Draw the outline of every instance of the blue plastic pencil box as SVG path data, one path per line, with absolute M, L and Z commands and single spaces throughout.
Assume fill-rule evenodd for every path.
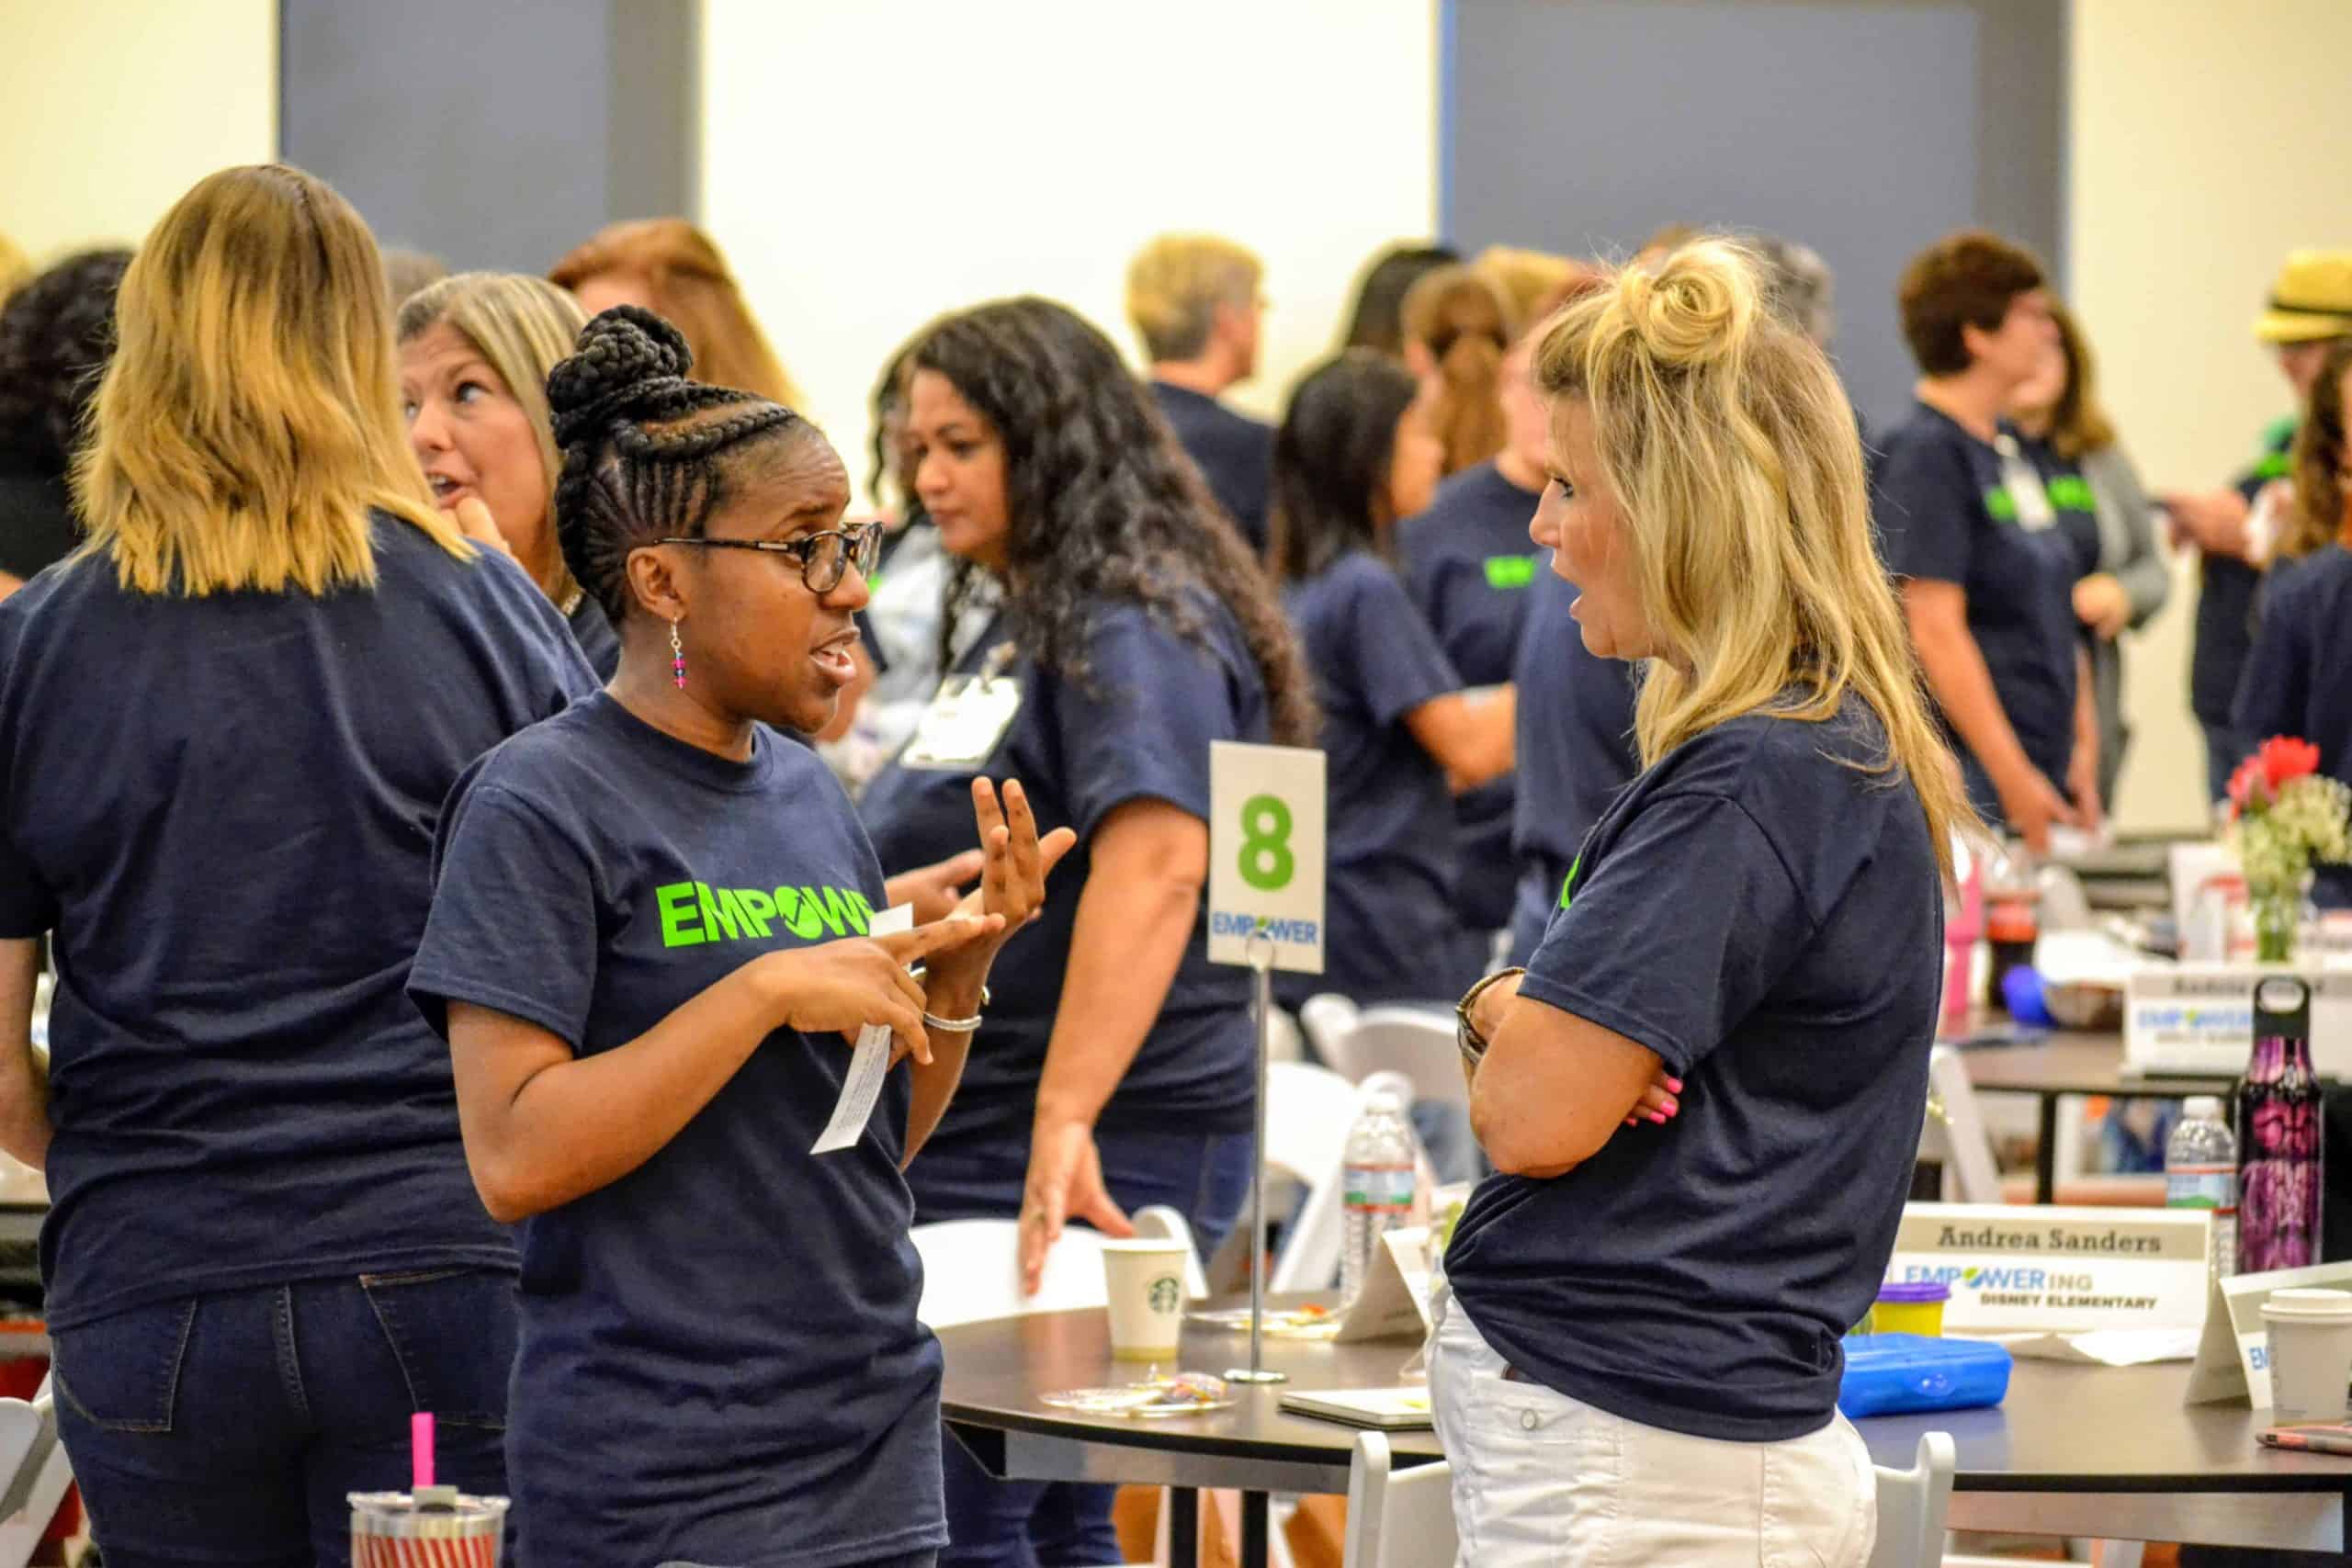
M 1885 1333 L 1845 1340 L 1845 1367 L 1838 1403 L 1839 1410 L 1851 1420 L 1874 1416 L 1965 1409 L 1996 1405 L 2004 1399 L 2014 1361 L 2009 1350 L 1996 1343 Z

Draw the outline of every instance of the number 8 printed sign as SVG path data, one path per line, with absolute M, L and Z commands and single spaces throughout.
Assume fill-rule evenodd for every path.
M 1217 741 L 1212 745 L 1211 873 L 1208 891 L 1210 925 L 1208 955 L 1213 962 L 1246 965 L 1251 962 L 1252 935 L 1261 931 L 1272 944 L 1272 967 L 1291 972 L 1323 973 L 1327 807 L 1325 755 L 1320 750 Z

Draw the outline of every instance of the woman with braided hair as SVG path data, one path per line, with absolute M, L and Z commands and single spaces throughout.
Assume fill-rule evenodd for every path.
M 1032 1291 L 1066 1220 L 1125 1235 L 1135 1206 L 1167 1203 L 1185 1214 L 1204 1251 L 1213 1251 L 1237 1218 L 1250 1176 L 1254 1043 L 1246 972 L 1207 964 L 1203 892 L 1208 866 L 1209 745 L 1218 739 L 1311 744 L 1317 724 L 1305 668 L 1272 586 L 1105 336 L 1061 305 L 1024 298 L 989 304 L 942 320 L 908 355 L 906 429 L 919 497 L 957 564 L 943 626 L 989 592 L 1000 606 L 984 634 L 942 659 L 952 682 L 899 759 L 871 784 L 862 804 L 886 865 L 920 865 L 956 847 L 958 805 L 978 781 L 1018 773 L 1045 814 L 1078 829 L 1070 879 L 1080 889 L 1008 946 L 997 997 L 961 1093 L 911 1177 L 921 1220 L 1020 1216 L 1023 1285 Z M 951 1561 L 1115 1562 L 1107 1488 L 999 1484 L 954 1445 L 947 1449 Z
M 523 1568 L 926 1564 L 942 1540 L 938 1346 L 915 1317 L 922 1283 L 902 1172 L 954 1093 L 996 950 L 1040 908 L 1046 874 L 1073 840 L 1067 829 L 1041 839 L 1019 784 L 967 791 L 987 855 L 983 886 L 950 918 L 889 936 L 872 931 L 881 870 L 845 795 L 812 751 L 775 732 L 821 730 L 845 684 L 876 532 L 841 524 L 850 494 L 842 464 L 817 429 L 779 404 L 689 380 L 684 340 L 651 312 L 625 304 L 594 318 L 548 383 L 562 467 L 554 509 L 565 564 L 618 631 L 620 661 L 609 686 L 483 757 L 459 784 L 440 825 L 436 894 L 410 990 L 450 1040 L 467 1156 L 489 1213 L 519 1228 L 524 1279 L 508 1454 Z M 860 1031 L 885 1028 L 893 1068 L 842 1145 L 826 1136 Z
M 114 301 L 119 347 L 97 389 L 74 483 L 88 541 L 0 605 L 0 1146 L 46 1170 L 52 1201 L 41 1239 L 59 1427 L 111 1565 L 347 1562 L 349 1493 L 401 1485 L 412 1413 L 438 1414 L 442 1478 L 471 1491 L 503 1491 L 502 1434 L 516 1324 L 514 1245 L 474 1196 L 460 1143 L 449 1055 L 402 993 L 431 897 L 430 828 L 447 791 L 472 759 L 594 685 L 560 617 L 511 559 L 471 547 L 435 507 L 403 437 L 379 256 L 364 222 L 332 187 L 295 169 L 267 165 L 217 172 L 172 208 L 131 260 Z M 39 938 L 52 939 L 60 974 L 45 1060 L 28 1036 Z

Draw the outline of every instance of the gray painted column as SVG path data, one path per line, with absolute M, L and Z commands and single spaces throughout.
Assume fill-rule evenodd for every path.
M 280 156 L 333 182 L 366 216 L 384 243 L 413 246 L 438 254 L 453 267 L 540 272 L 609 220 L 693 213 L 698 195 L 698 5 L 652 0 L 280 0 Z

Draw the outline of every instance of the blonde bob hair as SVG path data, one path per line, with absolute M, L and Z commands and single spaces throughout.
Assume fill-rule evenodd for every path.
M 793 410 L 801 407 L 800 394 L 754 318 L 723 254 L 709 235 L 682 218 L 662 218 L 610 224 L 561 258 L 548 275 L 553 283 L 574 293 L 589 278 L 617 275 L 643 282 L 652 310 L 677 328 L 687 341 L 693 362 L 689 375 L 696 381 L 744 390 Z
M 1167 234 L 1151 241 L 1131 262 L 1126 276 L 1125 309 L 1149 359 L 1155 363 L 1181 363 L 1198 359 L 1206 351 L 1220 304 L 1245 311 L 1254 306 L 1262 275 L 1261 264 L 1253 254 L 1233 242 L 1211 235 Z
M 1908 781 L 1923 803 L 1941 870 L 1950 877 L 1952 830 L 1975 822 L 1916 671 L 1904 617 L 1872 536 L 1857 425 L 1842 388 L 1819 348 L 1768 311 L 1751 254 L 1724 241 L 1690 243 L 1649 268 L 1627 267 L 1600 290 L 1568 305 L 1544 328 L 1534 355 L 1534 381 L 1546 399 L 1582 398 L 1589 407 L 1597 460 L 1622 509 L 1646 615 L 1659 644 L 1675 656 L 1650 660 L 1636 711 L 1636 735 L 1645 766 L 1711 728 L 1757 711 L 1811 723 L 1830 720 L 1849 692 L 1870 704 L 1885 729 L 1887 754 L 1850 764 Z
M 74 493 L 89 536 L 78 555 L 110 559 L 124 588 L 149 595 L 300 591 L 315 595 L 376 581 L 370 513 L 379 510 L 424 532 L 452 556 L 470 560 L 475 550 L 435 509 L 405 436 L 381 264 L 369 229 L 325 182 L 285 165 L 227 168 L 202 180 L 159 221 L 127 268 L 117 300 L 118 350 L 94 400 L 91 434 L 74 468 Z
M 552 564 L 524 562 L 553 601 L 564 605 L 577 588 L 555 547 L 551 496 L 563 462 L 553 434 L 546 380 L 556 364 L 572 354 L 587 318 L 575 297 L 545 279 L 526 275 L 472 272 L 448 276 L 411 295 L 400 308 L 395 323 L 395 339 L 402 346 L 440 326 L 447 326 L 465 339 L 503 382 L 530 422 L 539 452 L 549 497 L 544 529 Z

